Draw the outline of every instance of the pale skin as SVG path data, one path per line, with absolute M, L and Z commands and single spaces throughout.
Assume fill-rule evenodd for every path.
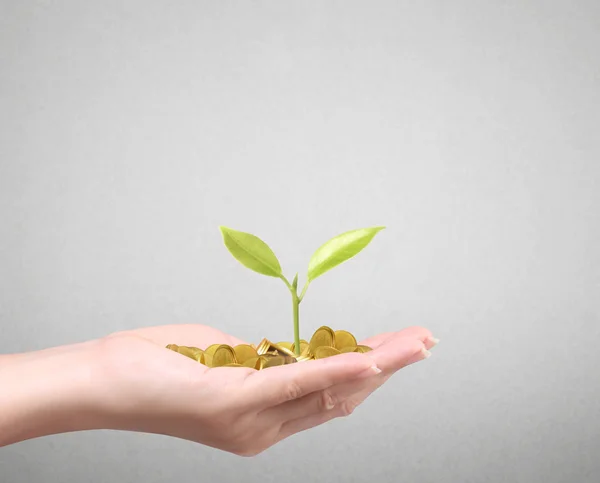
M 193 441 L 242 456 L 256 455 L 289 436 L 327 422 L 334 418 L 347 416 L 374 391 L 400 369 L 426 358 L 437 341 L 426 328 L 415 327 L 376 336 L 360 342 L 375 349 L 367 354 L 348 353 L 321 360 L 304 362 L 257 371 L 245 368 L 209 368 L 164 347 L 170 343 L 200 347 L 214 343 L 239 344 L 245 342 L 208 326 L 198 325 L 171 325 L 120 332 L 97 340 L 34 352 L 0 356 L 0 446 L 48 435 L 85 430 L 110 429 L 161 434 Z

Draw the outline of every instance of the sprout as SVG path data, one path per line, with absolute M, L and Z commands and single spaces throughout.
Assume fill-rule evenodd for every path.
M 221 226 L 220 228 L 225 245 L 234 258 L 246 267 L 256 272 L 264 275 L 278 278 L 283 281 L 291 293 L 293 306 L 294 338 L 296 355 L 300 355 L 299 314 L 299 306 L 302 301 L 311 282 L 333 268 L 355 256 L 367 246 L 378 232 L 386 227 L 382 226 L 352 230 L 337 236 L 328 241 L 315 251 L 310 260 L 307 273 L 307 280 L 299 295 L 298 290 L 298 276 L 297 272 L 291 284 L 283 274 L 281 265 L 275 254 L 267 244 L 254 235 Z

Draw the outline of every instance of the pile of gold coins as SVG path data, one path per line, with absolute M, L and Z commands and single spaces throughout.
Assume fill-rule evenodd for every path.
M 349 332 L 342 330 L 334 331 L 326 325 L 316 330 L 308 343 L 305 339 L 300 341 L 300 355 L 296 355 L 295 344 L 290 342 L 273 343 L 264 338 L 257 346 L 253 344 L 241 344 L 233 347 L 225 344 L 213 344 L 203 350 L 199 348 L 169 344 L 167 348 L 197 361 L 209 367 L 245 367 L 259 370 L 287 364 L 329 357 L 343 353 L 351 352 L 368 353 L 372 348 L 357 343 L 356 338 Z

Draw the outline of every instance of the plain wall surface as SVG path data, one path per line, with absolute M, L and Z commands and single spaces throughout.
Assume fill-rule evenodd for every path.
M 273 247 L 289 276 L 304 271 L 311 253 L 329 237 L 350 229 L 381 224 L 388 226 L 361 255 L 314 282 L 302 307 L 301 327 L 304 338 L 322 324 L 350 330 L 362 337 L 411 325 L 425 325 L 443 340 L 430 359 L 400 372 L 351 416 L 295 436 L 251 460 L 163 436 L 100 431 L 44 437 L 0 449 L 1 483 L 168 482 L 396 482 L 551 483 L 600 481 L 600 326 L 600 3 L 592 1 L 237 1 L 0 1 L 0 353 L 27 351 L 99 337 L 117 330 L 160 324 L 198 322 L 216 326 L 252 342 L 292 338 L 290 298 L 281 282 L 246 271 L 225 251 L 217 226 L 221 224 L 257 234 Z

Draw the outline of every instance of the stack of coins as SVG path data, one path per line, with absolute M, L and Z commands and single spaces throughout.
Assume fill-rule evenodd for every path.
M 354 336 L 349 332 L 342 330 L 334 331 L 325 325 L 316 330 L 309 342 L 305 340 L 300 340 L 300 355 L 296 355 L 295 344 L 291 342 L 282 342 L 274 343 L 264 338 L 258 345 L 250 344 L 241 344 L 233 347 L 225 344 L 213 344 L 203 350 L 199 348 L 169 344 L 167 348 L 197 361 L 209 367 L 245 367 L 257 370 L 282 365 L 329 357 L 348 352 L 357 352 L 362 353 L 370 351 L 370 347 L 358 344 Z

